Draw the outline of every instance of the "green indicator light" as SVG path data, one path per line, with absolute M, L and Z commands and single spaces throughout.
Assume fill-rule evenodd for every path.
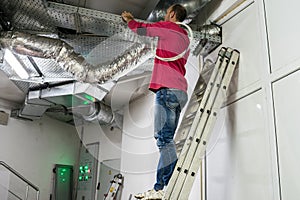
M 61 180 L 64 182 L 67 180 L 63 179 Z
M 83 168 L 83 166 L 80 166 L 79 169 L 82 170 Z
M 86 171 L 88 168 L 87 164 L 84 168 L 85 168 Z
M 88 105 L 90 103 L 88 101 L 84 101 L 83 103 L 84 105 Z
M 63 174 L 65 173 L 60 173 L 61 176 L 65 175 Z
M 82 181 L 83 177 L 81 176 L 79 176 L 79 181 Z
M 88 180 L 90 178 L 87 176 L 85 176 L 85 180 Z
M 65 172 L 66 172 L 66 169 L 63 169 L 60 171 Z
M 85 94 L 84 97 L 89 100 L 93 102 L 95 101 L 95 98 L 89 95 Z

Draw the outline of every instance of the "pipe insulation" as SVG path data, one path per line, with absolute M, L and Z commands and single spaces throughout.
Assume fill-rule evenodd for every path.
M 74 48 L 69 45 L 65 42 L 55 38 L 50 38 L 42 36 L 19 32 L 13 32 L 9 31 L 7 32 L 2 32 L 0 36 L 0 45 L 5 48 L 8 48 L 18 54 L 35 57 L 50 59 L 54 59 L 64 70 L 73 74 L 76 80 L 81 82 L 96 83 L 103 83 L 109 80 L 117 78 L 131 71 L 151 57 L 153 57 L 154 50 L 153 49 L 156 45 L 156 41 L 143 38 L 141 36 L 130 34 L 130 31 L 124 31 L 125 35 L 124 38 L 132 42 L 133 45 L 121 55 L 117 55 L 114 60 L 109 63 L 102 64 L 95 66 L 87 62 L 84 57 L 74 51 Z

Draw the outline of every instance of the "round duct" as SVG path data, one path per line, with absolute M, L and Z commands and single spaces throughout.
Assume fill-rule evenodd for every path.
M 89 109 L 87 113 L 81 116 L 87 121 L 98 121 L 100 125 L 105 124 L 112 124 L 114 120 L 114 116 L 112 111 L 110 107 L 100 102 L 97 102 L 93 105 L 95 106 L 89 106 L 88 109 Z

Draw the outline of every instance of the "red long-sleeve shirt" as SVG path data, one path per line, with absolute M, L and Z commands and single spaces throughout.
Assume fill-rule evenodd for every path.
M 132 20 L 128 23 L 128 27 L 135 32 L 144 32 L 144 34 L 148 36 L 159 37 L 156 51 L 156 55 L 163 58 L 167 58 L 176 56 L 184 51 L 188 48 L 189 44 L 189 40 L 187 34 L 185 30 L 175 23 L 167 21 L 163 21 L 154 23 L 143 23 Z M 188 57 L 189 51 L 183 56 L 184 57 L 174 61 L 163 61 L 155 58 L 154 62 L 154 66 L 152 74 L 151 81 L 149 85 L 149 89 L 155 92 L 161 88 L 173 88 L 181 90 L 187 92 L 187 82 L 184 76 L 186 72 L 185 66 Z

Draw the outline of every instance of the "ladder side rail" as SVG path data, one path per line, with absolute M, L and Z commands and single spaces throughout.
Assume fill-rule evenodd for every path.
M 176 131 L 175 140 L 178 139 L 183 140 L 183 144 L 188 137 L 189 136 L 184 133 L 188 134 L 191 128 L 193 122 L 198 112 L 200 112 L 201 103 L 202 101 L 202 106 L 205 101 L 207 101 L 202 99 L 208 99 L 206 98 L 209 93 L 209 85 L 210 81 L 211 83 L 214 81 L 207 80 L 207 83 L 203 78 L 203 71 L 201 71 L 196 85 L 194 89 L 189 102 L 186 110 L 180 125 Z M 214 66 L 204 72 L 205 74 L 206 72 L 206 76 L 210 76 L 207 78 L 215 77 L 215 75 L 213 75 L 213 71 L 217 68 L 215 66 L 219 66 L 219 64 L 214 64 Z M 221 56 L 222 59 L 226 51 L 227 50 L 223 47 L 219 53 L 217 54 Z M 185 132 L 182 134 L 186 136 L 183 138 L 179 135 L 183 132 Z M 220 61 L 219 60 L 218 58 L 216 62 Z M 178 154 L 179 155 L 181 151 L 181 149 Z
M 111 183 L 108 189 L 108 191 L 104 199 L 107 200 L 111 200 L 115 197 L 114 196 L 113 190 L 114 192 L 116 185 L 115 187 L 116 183 L 116 178 L 114 177 L 112 181 L 111 179 Z
M 222 63 L 222 58 L 224 55 L 226 50 L 224 51 L 222 47 L 222 52 L 219 59 L 217 61 L 216 66 L 212 74 L 208 85 L 206 91 L 203 96 L 202 100 L 198 108 L 190 129 L 189 132 L 188 138 L 193 138 L 196 129 L 198 125 L 198 123 L 205 109 L 205 107 L 207 104 L 208 99 L 214 85 L 215 80 L 218 74 L 218 70 L 220 69 L 221 61 Z M 185 148 L 183 148 L 179 156 L 180 158 L 184 158 L 186 156 L 184 156 L 188 151 L 189 145 L 190 147 L 190 142 L 186 142 Z M 182 160 L 183 161 L 185 160 L 179 159 L 177 163 L 178 163 L 179 166 Z
M 218 72 L 221 67 L 221 66 L 226 50 L 225 48 L 222 48 L 219 53 L 219 55 L 214 69 L 210 78 L 209 83 L 203 97 L 195 117 L 184 145 L 179 156 L 179 158 L 175 167 L 175 169 L 172 175 L 167 188 L 165 196 L 166 199 L 170 199 L 170 196 L 176 184 L 178 176 L 181 170 L 186 157 L 186 156 L 190 151 L 189 149 L 193 140 L 195 133 L 195 131 L 197 127 L 206 105 L 214 85 L 215 80 L 218 74 Z
M 201 102 L 197 110 L 197 111 L 196 115 L 193 121 L 184 145 L 179 156 L 179 158 L 175 167 L 175 169 L 169 181 L 165 196 L 168 200 L 170 197 L 170 195 L 177 180 L 178 175 L 181 168 L 185 159 L 186 155 L 189 150 L 190 144 L 192 142 L 195 132 L 195 130 L 198 124 L 200 118 L 203 112 L 204 111 L 202 111 L 206 104 L 210 93 L 211 93 L 211 89 L 213 86 L 213 84 L 217 75 L 223 58 L 225 54 L 226 50 L 225 48 L 222 48 L 219 53 L 215 66 L 210 78 L 209 83 L 206 88 L 206 91 L 205 91 Z
M 222 82 L 220 85 L 220 91 L 217 96 L 212 111 L 212 115 L 210 115 L 209 119 L 206 126 L 196 151 L 195 155 L 192 160 L 188 175 L 187 175 L 182 188 L 179 194 L 179 198 L 177 199 L 188 199 L 190 191 L 195 179 L 197 173 L 199 169 L 200 165 L 205 153 L 208 142 L 209 139 L 214 127 L 217 117 L 217 116 L 226 97 L 227 90 L 233 74 L 237 63 L 239 58 L 239 52 L 235 50 L 234 50 L 231 57 L 226 73 Z
M 121 185 L 122 185 L 123 180 L 123 176 L 120 174 L 116 174 L 118 175 L 115 175 L 112 181 L 107 194 L 106 195 L 105 200 L 112 200 L 116 199 L 117 194 Z
M 222 61 L 222 57 L 225 55 L 226 49 L 224 48 L 223 47 L 220 51 L 217 61 L 215 65 L 216 66 L 213 71 L 210 78 L 209 82 L 206 88 L 201 101 L 199 104 L 198 109 L 197 109 L 191 126 L 189 130 L 188 129 L 189 133 L 186 139 L 193 138 L 194 134 L 195 129 L 196 131 L 197 124 L 203 112 L 203 108 L 206 106 L 207 102 L 208 99 L 211 92 L 212 87 L 218 72 L 220 65 Z M 188 149 L 183 148 L 179 156 L 180 157 L 185 154 L 188 150 Z M 187 147 L 189 147 L 189 145 L 185 145 Z M 177 163 L 181 163 L 179 160 Z M 189 142 L 187 142 L 187 144 L 191 143 Z M 197 89 L 198 88 L 194 89 L 197 90 Z
M 187 115 L 186 114 L 184 121 L 186 118 L 190 118 L 193 117 L 193 122 L 197 111 L 198 113 L 200 109 L 198 109 L 200 106 L 201 108 L 201 101 L 202 103 L 202 107 L 204 107 L 203 102 L 205 103 L 205 100 L 202 99 L 207 99 L 207 97 L 209 94 L 209 84 L 206 85 L 208 86 L 202 86 L 205 84 L 201 83 L 199 86 L 199 82 L 203 82 L 205 80 L 201 80 L 201 74 L 198 79 L 198 81 L 195 87 L 189 103 L 187 108 L 194 107 L 195 103 L 199 105 L 196 105 L 197 108 L 194 112 Z M 221 62 L 222 58 L 225 54 L 226 53 L 226 49 L 223 47 L 218 54 L 218 58 L 214 66 L 219 66 Z M 208 82 L 208 83 L 212 83 L 215 81 L 213 81 L 215 77 L 217 73 L 218 68 L 214 67 L 212 68 L 214 69 L 208 70 L 205 72 L 208 73 L 207 71 L 212 71 L 212 73 L 210 75 L 210 79 Z M 179 129 L 181 128 L 180 126 Z M 212 79 L 213 76 L 213 80 Z
M 182 166 L 179 170 L 179 174 L 175 185 L 174 186 L 170 199 L 177 199 L 178 197 L 186 177 L 189 172 L 189 169 L 193 158 L 196 152 L 196 150 L 202 136 L 203 131 L 205 126 L 206 126 L 208 119 L 211 113 L 211 110 L 216 99 L 217 94 L 219 90 L 219 85 L 220 85 L 228 64 L 231 54 L 232 49 L 228 48 L 222 63 L 221 66 L 220 70 L 219 70 L 210 95 L 207 103 L 204 110 L 196 129 L 194 138 L 190 145 L 190 147 L 187 153 Z

